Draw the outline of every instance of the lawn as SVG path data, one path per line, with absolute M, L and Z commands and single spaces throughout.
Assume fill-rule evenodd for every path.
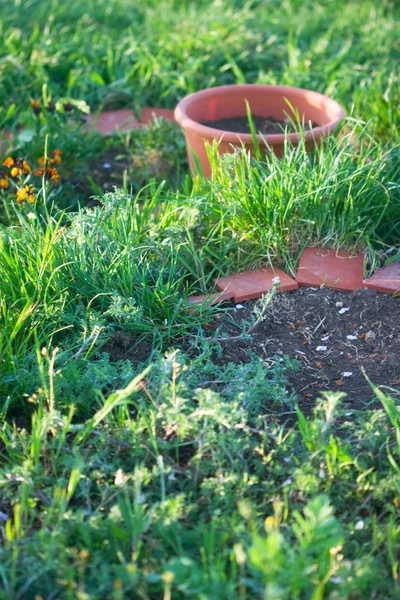
M 0 260 L 0 600 L 107 599 L 371 600 L 400 598 L 400 521 L 400 298 L 364 290 L 353 293 L 304 289 L 286 294 L 271 292 L 258 301 L 193 307 L 188 297 L 215 291 L 214 278 L 272 264 L 294 277 L 302 251 L 310 244 L 364 254 L 366 276 L 400 255 L 400 7 L 396 1 L 345 0 L 147 0 L 72 0 L 22 0 L 2 4 L 0 16 L 0 149 Z M 103 137 L 85 124 L 86 114 L 129 107 L 140 117 L 142 107 L 172 108 L 188 93 L 212 86 L 244 82 L 292 85 L 320 91 L 344 105 L 348 116 L 342 128 L 309 155 L 303 143 L 280 158 L 271 153 L 252 158 L 241 152 L 221 158 L 210 148 L 213 176 L 207 179 L 189 174 L 184 136 L 174 125 L 159 117 L 140 130 Z M 16 194 L 12 169 L 17 169 L 22 182 Z M 329 345 L 329 357 L 315 350 L 322 344 Z

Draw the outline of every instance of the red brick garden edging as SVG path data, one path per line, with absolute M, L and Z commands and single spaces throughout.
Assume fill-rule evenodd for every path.
M 188 302 L 197 305 L 205 304 L 209 306 L 224 301 L 232 299 L 236 302 L 259 298 L 274 288 L 274 278 L 278 277 L 280 282 L 278 292 L 292 291 L 302 287 L 326 287 L 342 291 L 354 291 L 365 288 L 388 294 L 400 294 L 400 262 L 394 262 L 378 269 L 371 277 L 364 279 L 364 256 L 360 254 L 354 254 L 322 248 L 308 247 L 301 254 L 296 280 L 279 269 L 269 267 L 218 278 L 215 282 L 218 293 L 209 295 L 192 296 L 188 298 Z

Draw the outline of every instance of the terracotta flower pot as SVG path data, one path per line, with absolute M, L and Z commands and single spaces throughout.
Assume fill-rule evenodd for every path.
M 200 162 L 203 172 L 207 177 L 212 173 L 206 150 L 206 143 L 211 143 L 216 139 L 219 143 L 219 154 L 232 153 L 236 147 L 244 146 L 251 151 L 253 147 L 251 134 L 224 131 L 206 126 L 201 123 L 222 119 L 246 116 L 246 99 L 248 102 L 252 115 L 283 120 L 288 115 L 294 117 L 291 113 L 290 104 L 306 122 L 311 121 L 318 125 L 306 132 L 305 137 L 307 150 L 318 143 L 322 137 L 330 134 L 345 116 L 343 108 L 335 101 L 319 93 L 299 88 L 284 86 L 249 84 L 247 85 L 232 85 L 216 87 L 194 93 L 182 99 L 175 109 L 175 118 L 185 131 L 189 161 L 192 169 L 196 169 L 192 153 L 196 154 Z M 265 146 L 264 139 L 277 155 L 281 157 L 284 147 L 285 133 L 257 135 L 260 147 Z M 295 146 L 299 140 L 300 134 L 291 132 L 287 137 Z

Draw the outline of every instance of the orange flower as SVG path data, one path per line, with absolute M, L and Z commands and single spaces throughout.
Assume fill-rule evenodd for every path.
M 35 176 L 42 177 L 43 177 L 43 174 L 47 180 L 51 180 L 55 186 L 59 183 L 59 176 L 58 172 L 56 168 L 48 167 L 46 169 L 42 168 L 36 170 L 34 173 Z
M 56 168 L 49 168 L 46 175 L 47 176 L 50 178 L 54 185 L 58 185 L 59 181 L 59 176 L 58 172 Z
M 25 174 L 29 174 L 31 171 L 31 169 L 27 161 L 25 160 L 23 160 L 22 163 L 22 172 Z
M 9 185 L 9 183 L 8 174 L 4 171 L 0 171 L 0 189 L 8 189 Z
M 22 204 L 25 200 L 32 204 L 35 202 L 35 197 L 36 191 L 33 185 L 26 185 L 22 188 L 17 190 L 16 196 L 18 204 Z
M 14 165 L 14 161 L 12 157 L 7 157 L 3 164 L 8 168 L 13 166 Z
M 39 115 L 41 111 L 40 105 L 38 101 L 36 100 L 31 100 L 30 105 L 31 103 L 31 107 L 34 113 L 34 114 Z
M 55 164 L 61 164 L 62 162 L 62 157 L 61 159 L 62 152 L 59 150 L 54 150 L 52 154 L 52 163 Z
M 10 157 L 3 163 L 8 167 L 12 167 L 11 171 L 11 175 L 13 178 L 18 177 L 21 173 L 26 175 L 30 173 L 31 169 L 27 161 L 20 157 L 16 158 L 15 161 Z
M 22 157 L 19 157 L 15 159 L 15 163 L 14 163 L 16 167 L 22 168 L 24 160 Z
M 42 156 L 39 160 L 39 164 L 42 165 L 44 165 L 46 163 L 46 159 L 45 156 Z

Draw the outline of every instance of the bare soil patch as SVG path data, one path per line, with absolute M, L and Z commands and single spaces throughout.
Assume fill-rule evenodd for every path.
M 400 361 L 400 298 L 367 290 L 352 292 L 339 292 L 328 289 L 300 289 L 295 292 L 277 295 L 269 308 L 265 320 L 251 330 L 249 335 L 241 333 L 246 322 L 251 322 L 255 300 L 246 302 L 241 307 L 219 313 L 205 331 L 208 338 L 216 333 L 223 352 L 215 350 L 213 358 L 214 364 L 248 363 L 256 356 L 263 360 L 266 366 L 271 368 L 286 356 L 298 361 L 299 369 L 288 372 L 288 392 L 295 391 L 301 408 L 306 414 L 311 412 L 317 397 L 324 391 L 340 391 L 345 393 L 344 408 L 357 410 L 380 405 L 375 397 L 363 371 L 375 385 L 393 388 L 389 393 L 400 396 Z M 112 361 L 129 360 L 135 365 L 152 359 L 152 340 L 120 331 L 100 349 L 109 354 Z M 181 347 L 191 355 L 191 344 L 186 340 L 182 340 Z
M 152 346 L 151 341 L 142 336 L 132 335 L 123 331 L 119 331 L 101 347 L 100 352 L 109 354 L 111 362 L 115 362 L 123 360 L 129 360 L 134 365 L 148 361 L 152 354 Z
M 242 321 L 250 319 L 254 304 L 253 300 L 243 304 L 243 308 L 217 315 L 212 327 L 219 328 L 218 336 L 227 336 L 228 340 L 221 342 L 223 349 L 222 359 L 215 354 L 215 362 L 248 362 L 251 355 L 256 355 L 265 361 L 267 366 L 272 366 L 285 355 L 300 362 L 300 369 L 295 373 L 289 374 L 289 382 L 297 394 L 300 406 L 307 412 L 314 406 L 316 397 L 323 391 L 339 391 L 347 393 L 343 406 L 360 410 L 374 401 L 374 395 L 363 373 L 362 368 L 373 383 L 400 389 L 400 298 L 365 290 L 350 293 L 338 292 L 327 289 L 301 289 L 295 292 L 275 296 L 266 319 L 251 331 L 250 338 L 234 339 L 240 332 L 238 328 Z

